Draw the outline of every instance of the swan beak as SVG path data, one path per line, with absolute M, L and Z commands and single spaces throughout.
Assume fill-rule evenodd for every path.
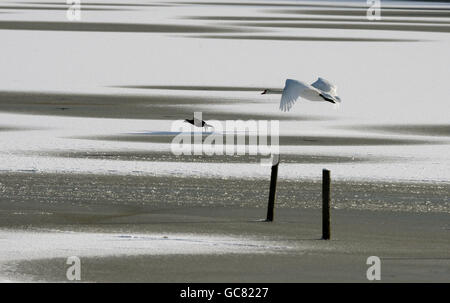
M 267 90 L 265 90 L 260 94 L 263 95 L 267 93 Z

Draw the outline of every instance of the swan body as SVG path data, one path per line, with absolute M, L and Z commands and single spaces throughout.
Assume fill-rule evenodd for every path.
M 315 82 L 310 85 L 304 82 L 299 81 L 290 79 L 286 80 L 284 90 L 276 90 L 266 89 L 262 94 L 278 93 L 282 94 L 280 102 L 280 110 L 285 111 L 289 111 L 292 107 L 299 97 L 306 99 L 310 101 L 322 101 L 330 102 L 334 104 L 340 103 L 341 99 L 337 95 L 337 87 L 325 79 L 319 77 Z

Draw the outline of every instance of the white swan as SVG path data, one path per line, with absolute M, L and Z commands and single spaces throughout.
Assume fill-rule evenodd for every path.
M 319 77 L 315 82 L 310 85 L 306 83 L 300 81 L 289 79 L 286 80 L 284 90 L 272 89 L 267 89 L 262 92 L 262 94 L 276 94 L 283 93 L 280 101 L 280 110 L 285 111 L 289 111 L 298 98 L 301 97 L 311 101 L 325 101 L 330 102 L 334 104 L 340 103 L 341 99 L 337 95 L 337 87 L 325 79 Z

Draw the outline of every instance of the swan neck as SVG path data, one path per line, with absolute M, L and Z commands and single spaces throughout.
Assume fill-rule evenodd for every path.
M 278 94 L 282 93 L 282 90 L 271 89 L 267 89 L 266 92 L 266 94 Z

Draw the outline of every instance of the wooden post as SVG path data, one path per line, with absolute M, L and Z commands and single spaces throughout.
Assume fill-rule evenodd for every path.
M 330 187 L 331 183 L 330 178 L 330 171 L 326 169 L 323 169 L 322 180 L 322 198 L 323 202 L 322 209 L 322 239 L 327 240 L 329 240 L 331 236 L 330 227 Z
M 271 169 L 271 173 L 270 188 L 268 206 L 266 222 L 271 222 L 273 221 L 274 213 L 274 207 L 276 196 L 276 191 L 277 179 L 279 160 L 279 155 L 274 155 Z

